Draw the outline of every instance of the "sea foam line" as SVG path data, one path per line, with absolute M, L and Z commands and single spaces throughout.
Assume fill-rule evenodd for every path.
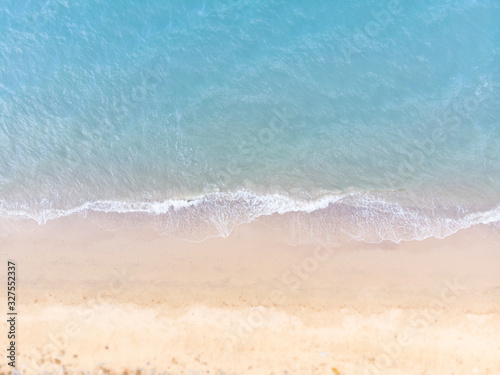
M 255 208 L 263 215 L 282 214 L 295 211 L 306 212 L 311 212 L 328 207 L 329 205 L 342 199 L 346 195 L 329 195 L 317 200 L 303 200 L 291 198 L 281 194 L 269 194 L 261 195 L 242 190 L 229 193 L 222 192 L 212 193 L 187 199 L 170 199 L 160 202 L 135 202 L 104 200 L 98 200 L 69 208 L 64 209 L 50 208 L 41 209 L 39 212 L 35 212 L 25 205 L 12 209 L 7 202 L 0 200 L 0 216 L 7 218 L 28 219 L 33 219 L 39 224 L 45 224 L 47 221 L 91 211 L 97 212 L 126 214 L 131 213 L 141 213 L 155 215 L 160 215 L 185 209 L 218 202 L 229 204 L 233 203 L 246 204 L 248 208 Z
M 33 219 L 40 225 L 59 218 L 74 215 L 86 216 L 91 213 L 143 214 L 153 218 L 161 219 L 164 226 L 160 232 L 167 234 L 180 228 L 185 231 L 192 219 L 198 225 L 203 224 L 207 232 L 202 239 L 218 236 L 227 237 L 237 225 L 249 223 L 262 216 L 294 214 L 299 215 L 307 214 L 316 215 L 324 222 L 335 222 L 333 228 L 338 229 L 338 225 L 355 223 L 355 230 L 350 234 L 353 239 L 370 241 L 367 234 L 370 230 L 376 233 L 377 242 L 384 240 L 396 242 L 407 240 L 420 240 L 430 237 L 444 238 L 460 230 L 481 224 L 500 223 L 500 205 L 486 211 L 477 211 L 457 206 L 448 206 L 429 208 L 403 206 L 396 201 L 386 198 L 391 197 L 390 192 L 369 193 L 365 192 L 353 192 L 335 195 L 329 194 L 314 200 L 299 199 L 280 194 L 259 194 L 241 190 L 234 192 L 217 192 L 188 199 L 170 199 L 160 202 L 133 202 L 106 200 L 100 200 L 65 209 L 51 208 L 32 210 L 26 205 L 10 208 L 6 202 L 0 200 L 0 216 L 15 219 Z M 335 212 L 347 212 L 345 222 Z

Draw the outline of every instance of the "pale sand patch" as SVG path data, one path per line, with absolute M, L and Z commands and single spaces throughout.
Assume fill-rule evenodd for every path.
M 145 373 L 191 374 L 195 373 L 282 374 L 287 373 L 308 374 L 500 374 L 500 245 L 495 234 L 482 227 L 463 231 L 443 240 L 431 239 L 400 244 L 384 243 L 378 244 L 352 243 L 332 249 L 319 248 L 312 245 L 289 246 L 276 233 L 256 223 L 238 227 L 230 237 L 209 239 L 200 243 L 191 243 L 159 236 L 145 229 L 109 232 L 84 219 L 66 218 L 40 226 L 28 222 L 0 238 L 2 255 L 17 262 L 18 276 L 18 368 L 30 373 L 65 370 L 69 373 L 86 370 L 92 373 Z M 1 363 L 0 372 L 8 371 L 5 356 Z M 4 320 L 1 327 L 5 333 L 7 325 Z M 7 292 L 2 288 L 3 301 Z

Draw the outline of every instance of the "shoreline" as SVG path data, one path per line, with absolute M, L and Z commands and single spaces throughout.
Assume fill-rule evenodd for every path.
M 213 238 L 230 236 L 233 230 L 241 225 L 262 224 L 272 227 L 274 231 L 288 236 L 290 242 L 297 244 L 323 242 L 336 245 L 346 243 L 352 240 L 376 243 L 387 240 L 398 243 L 429 238 L 445 238 L 459 231 L 480 225 L 495 225 L 500 238 L 500 205 L 477 202 L 462 206 L 453 198 L 426 197 L 422 192 L 396 191 L 352 191 L 335 194 L 326 194 L 316 199 L 288 196 L 280 193 L 270 194 L 260 194 L 245 190 L 211 193 L 190 199 L 168 199 L 164 201 L 147 200 L 134 202 L 106 200 L 91 201 L 71 208 L 61 209 L 40 209 L 32 212 L 10 206 L 0 199 L 0 239 L 3 232 L 8 232 L 17 226 L 31 226 L 33 221 L 43 226 L 59 220 L 88 219 L 111 231 L 142 228 L 146 230 L 153 229 L 157 234 L 194 242 L 201 242 Z
M 465 230 L 441 240 L 433 238 L 396 244 L 387 241 L 377 244 L 354 242 L 329 248 L 306 245 L 291 246 L 277 233 L 261 223 L 240 225 L 226 238 L 214 238 L 198 243 L 162 237 L 147 229 L 130 229 L 108 232 L 86 219 L 71 216 L 41 226 L 30 223 L 2 238 L 2 249 L 7 259 L 16 260 L 19 275 L 18 364 L 27 373 L 65 370 L 68 374 L 88 371 L 114 374 L 149 373 L 186 374 L 190 371 L 261 374 L 304 373 L 376 374 L 421 374 L 426 372 L 465 374 L 493 374 L 500 371 L 500 341 L 497 336 L 500 326 L 500 247 L 497 234 L 480 227 Z M 10 370 L 2 363 L 0 373 Z

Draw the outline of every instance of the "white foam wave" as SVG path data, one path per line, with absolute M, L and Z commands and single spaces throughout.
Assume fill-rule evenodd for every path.
M 246 191 L 238 191 L 234 193 L 213 193 L 188 199 L 168 199 L 162 202 L 135 202 L 104 200 L 99 200 L 65 209 L 47 208 L 39 210 L 33 210 L 25 205 L 13 209 L 4 201 L 0 201 L 0 215 L 7 218 L 32 219 L 43 225 L 48 221 L 76 214 L 86 213 L 90 211 L 106 213 L 138 213 L 160 215 L 206 204 L 229 204 L 237 202 L 257 210 L 258 216 L 275 214 L 282 214 L 293 211 L 311 212 L 316 210 L 325 208 L 330 204 L 342 199 L 343 195 L 335 196 L 326 196 L 318 200 L 307 201 L 294 199 L 280 194 L 273 194 L 259 195 Z
M 170 199 L 160 202 L 135 202 L 100 200 L 64 209 L 51 207 L 33 210 L 27 205 L 12 206 L 0 200 L 0 216 L 8 218 L 23 219 L 32 219 L 41 224 L 63 217 L 78 215 L 95 220 L 109 228 L 117 225 L 115 220 L 112 225 L 105 215 L 111 214 L 126 218 L 125 222 L 137 225 L 146 220 L 155 222 L 155 228 L 159 233 L 196 241 L 215 236 L 228 236 L 237 225 L 251 222 L 259 218 L 271 218 L 279 215 L 280 229 L 286 232 L 293 228 L 294 236 L 301 239 L 315 237 L 328 242 L 340 236 L 352 239 L 374 242 L 385 240 L 396 242 L 408 240 L 421 240 L 428 237 L 442 238 L 474 225 L 500 223 L 500 206 L 483 211 L 452 205 L 436 204 L 424 206 L 422 202 L 396 192 L 353 192 L 341 194 L 327 194 L 318 199 L 299 199 L 281 194 L 258 194 L 249 191 L 219 192 L 186 199 Z M 269 220 L 276 225 L 277 220 Z

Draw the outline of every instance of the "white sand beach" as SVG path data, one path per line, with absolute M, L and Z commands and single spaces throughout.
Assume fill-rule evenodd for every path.
M 498 236 L 486 228 L 471 228 L 444 239 L 429 239 L 398 244 L 390 243 L 371 244 L 356 242 L 332 248 L 309 245 L 291 246 L 279 239 L 272 231 L 257 223 L 240 226 L 227 238 L 216 238 L 197 243 L 163 237 L 143 229 L 107 232 L 86 219 L 69 217 L 40 226 L 34 223 L 15 223 L 16 230 L 2 238 L 1 247 L 4 257 L 16 262 L 18 277 L 17 369 L 27 373 L 184 374 L 500 374 L 500 259 Z M 9 373 L 10 369 L 3 360 L 0 374 Z

